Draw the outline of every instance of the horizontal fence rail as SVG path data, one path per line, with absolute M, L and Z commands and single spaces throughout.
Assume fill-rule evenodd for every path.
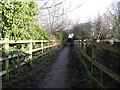
M 1 71 L 0 72 L 0 76 L 5 75 L 3 74 L 7 75 L 5 77 L 7 80 L 9 77 L 9 72 L 10 72 L 15 69 L 9 69 L 9 60 L 17 57 L 24 56 L 28 55 L 29 56 L 29 60 L 33 61 L 32 60 L 32 53 L 37 51 L 41 51 L 42 53 L 39 55 L 41 56 L 47 53 L 48 52 L 44 52 L 45 49 L 49 49 L 53 47 L 57 46 L 61 43 L 54 41 L 56 40 L 31 40 L 33 39 L 27 40 L 21 40 L 17 41 L 13 40 L 8 40 L 10 39 L 5 38 L 5 40 L 0 40 L 1 52 L 0 63 L 1 65 L 1 62 L 5 61 L 5 70 Z M 25 51 L 22 51 L 22 52 L 18 50 L 18 54 L 10 55 L 9 56 L 10 48 L 9 50 L 10 44 L 16 44 L 14 45 L 19 44 L 28 44 L 29 46 L 29 50 Z M 41 47 L 33 49 L 33 42 L 35 44 L 36 43 L 40 43 L 40 45 Z M 2 57 L 2 51 L 3 51 L 9 55 L 5 57 Z M 19 66 L 21 66 L 27 63 L 25 62 L 21 62 Z M 14 66 L 17 68 L 18 68 L 18 66 Z
M 97 42 L 90 40 L 92 41 L 86 40 L 75 40 L 74 42 L 75 46 L 75 50 L 77 53 L 79 58 L 81 58 L 81 57 L 79 57 L 81 53 L 82 55 L 82 57 L 87 58 L 86 59 L 91 65 L 91 71 L 89 71 L 87 65 L 85 63 L 86 61 L 82 58 L 82 62 L 88 74 L 89 78 L 96 82 L 100 87 L 104 87 L 100 81 L 99 81 L 95 78 L 93 77 L 95 76 L 91 76 L 94 74 L 93 69 L 94 69 L 93 65 L 94 66 L 98 69 L 105 73 L 119 83 L 120 83 L 120 75 L 119 75 L 107 67 L 101 64 L 96 60 L 95 60 L 94 56 L 95 52 L 95 48 L 98 48 L 106 50 L 117 55 L 120 55 L 120 49 L 113 47 L 110 45 L 103 44 L 102 42 L 109 41 L 111 40 L 103 40 L 95 41 Z M 90 56 L 87 54 L 86 53 L 81 45 L 85 45 L 83 44 L 87 44 L 91 45 L 92 55 Z M 119 42 L 119 40 L 118 40 L 114 42 Z M 79 52 L 80 50 L 80 54 Z

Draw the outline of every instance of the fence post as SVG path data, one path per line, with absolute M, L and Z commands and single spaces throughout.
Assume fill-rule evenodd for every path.
M 100 71 L 100 79 L 101 77 L 100 81 L 102 86 L 103 86 L 103 78 L 102 80 L 103 75 L 103 71 Z M 100 43 L 100 40 L 95 41 L 98 42 Z M 113 42 L 109 43 L 112 44 L 113 44 Z M 102 64 L 102 61 L 101 62 Z
M 83 43 L 83 49 L 86 54 L 86 40 L 84 38 Z
M 50 49 L 50 45 L 48 40 L 48 51 Z
M 41 42 L 42 54 L 45 52 L 43 50 L 44 50 L 44 43 L 42 39 L 42 42 Z M 43 56 L 43 55 L 42 55 Z
M 30 57 L 29 55 L 30 64 L 32 64 L 32 50 L 33 48 L 32 43 L 32 39 L 28 40 L 30 41 L 29 44 L 29 51 Z
M 79 40 L 79 45 L 81 49 L 81 42 L 82 44 L 81 40 Z
M 5 57 L 9 58 L 8 57 L 9 53 L 9 39 L 7 38 L 5 38 L 5 42 L 6 42 L 4 45 L 4 51 L 5 53 L 4 52 Z M 5 79 L 8 79 L 9 77 L 9 59 L 5 60 L 5 68 L 6 72 Z
M 92 63 L 94 60 L 94 56 L 95 48 L 92 44 Z M 91 65 L 91 74 L 94 75 L 94 67 L 95 66 Z

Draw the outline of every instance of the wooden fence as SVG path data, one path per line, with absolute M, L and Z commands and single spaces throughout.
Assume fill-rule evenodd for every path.
M 1 50 L 5 52 L 6 54 L 7 52 L 7 57 L 2 57 L 2 52 L 1 54 L 0 61 L 0 65 L 1 63 L 1 62 L 5 61 L 5 70 L 1 71 L 0 72 L 0 76 L 4 75 L 5 73 L 5 78 L 8 79 L 9 77 L 9 72 L 13 70 L 14 69 L 9 69 L 9 60 L 19 56 L 24 56 L 28 55 L 29 56 L 29 60 L 31 60 L 30 62 L 32 62 L 32 54 L 33 52 L 40 51 L 42 52 L 40 56 L 44 55 L 44 54 L 48 52 L 44 52 L 45 49 L 49 49 L 60 44 L 61 43 L 56 43 L 56 41 L 54 40 L 31 40 L 33 39 L 27 40 L 21 40 L 17 41 L 13 40 L 10 40 L 6 38 L 5 40 L 1 40 L 0 43 L 0 45 L 4 46 L 0 48 L 3 48 Z M 29 50 L 28 51 L 24 51 L 24 54 L 23 52 L 18 54 L 12 55 L 14 56 L 9 55 L 10 49 L 9 50 L 10 44 L 29 44 Z M 39 48 L 33 49 L 33 43 L 40 43 L 41 44 Z M 19 66 L 21 66 L 27 63 L 25 62 L 21 62 Z M 2 65 L 0 67 L 1 69 Z M 16 68 L 18 67 L 17 65 Z
M 94 68 L 96 68 L 100 70 L 102 72 L 103 72 L 113 79 L 119 83 L 120 83 L 120 75 L 117 73 L 113 71 L 96 60 L 95 59 L 95 48 L 99 48 L 105 50 L 106 50 L 119 56 L 120 54 L 120 49 L 114 47 L 114 49 L 111 45 L 107 45 L 99 42 L 104 42 L 107 40 L 96 41 L 98 42 L 93 41 L 89 41 L 88 39 L 88 41 L 84 40 L 83 41 L 81 40 L 76 40 L 74 41 L 75 49 L 75 50 L 78 56 L 81 60 L 81 62 L 82 62 L 84 66 L 88 76 L 89 76 L 89 78 L 92 82 L 97 83 L 98 86 L 100 87 L 104 87 L 103 83 L 102 82 L 102 78 L 101 81 L 97 80 L 94 76 L 94 72 L 95 72 Z M 88 44 L 91 45 L 92 52 L 90 53 L 93 55 L 89 56 L 88 53 L 87 55 L 84 49 L 84 44 Z M 85 63 L 87 62 L 85 61 L 86 59 L 88 64 L 89 63 L 91 67 L 89 69 L 88 67 Z

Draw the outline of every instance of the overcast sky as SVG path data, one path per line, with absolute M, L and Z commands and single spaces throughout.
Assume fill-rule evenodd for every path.
M 102 14 L 106 12 L 107 8 L 111 8 L 110 7 L 112 3 L 112 2 L 119 1 L 120 1 L 120 0 L 65 0 L 64 5 L 64 7 L 68 8 L 70 6 L 70 9 L 73 10 L 72 12 L 68 13 L 69 19 L 72 20 L 73 23 L 80 22 L 80 23 L 85 22 L 91 20 L 92 20 L 96 17 L 97 17 L 98 14 L 102 15 Z M 80 7 L 74 10 L 73 9 L 78 6 L 81 5 Z M 64 0 L 57 0 L 55 0 L 59 2 Z M 36 0 L 38 1 L 40 0 Z M 71 4 L 71 6 L 69 5 Z
M 112 2 L 117 1 L 119 0 L 68 0 L 65 2 L 71 3 L 72 4 L 71 8 L 73 8 L 81 4 L 82 4 L 82 6 L 78 8 L 72 12 L 71 12 L 68 14 L 70 19 L 72 19 L 73 22 L 80 22 L 78 21 L 83 22 L 87 22 L 85 21 L 90 20 L 96 17 L 97 17 L 98 13 L 102 15 L 102 14 L 106 12 L 107 8 L 109 8 L 110 7 Z

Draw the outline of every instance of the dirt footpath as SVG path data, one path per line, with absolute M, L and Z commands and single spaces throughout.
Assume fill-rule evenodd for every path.
M 67 79 L 67 74 L 68 70 L 67 67 L 69 60 L 69 48 L 71 47 L 65 46 L 67 47 L 63 48 L 56 60 L 56 61 L 52 67 L 50 71 L 44 80 L 45 84 L 44 84 L 43 88 L 68 88 L 69 86 L 69 84 L 68 86 L 66 81 Z M 40 82 L 39 85 L 41 84 Z

